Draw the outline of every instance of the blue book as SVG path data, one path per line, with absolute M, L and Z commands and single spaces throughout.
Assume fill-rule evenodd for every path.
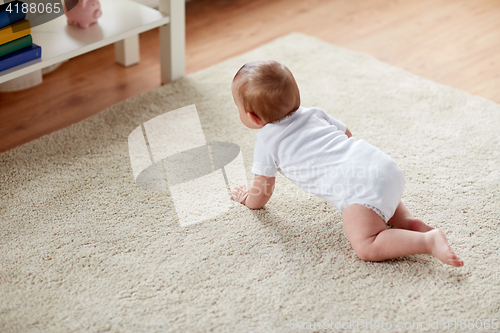
M 8 3 L 0 5 L 0 29 L 25 18 L 27 13 L 23 13 L 22 8 L 22 1 L 17 1 L 12 1 Z
M 16 66 L 27 62 L 41 57 L 42 52 L 41 47 L 33 43 L 31 46 L 21 49 L 17 51 L 4 56 L 0 58 L 0 71 L 2 71 Z

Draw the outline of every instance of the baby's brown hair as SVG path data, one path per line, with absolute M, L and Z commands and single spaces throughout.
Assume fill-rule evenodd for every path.
M 239 85 L 237 91 L 243 105 L 245 112 L 253 112 L 261 118 L 267 123 L 272 123 L 280 120 L 295 111 L 300 107 L 300 95 L 298 87 L 294 78 L 290 70 L 282 64 L 276 61 L 259 61 L 247 63 L 241 67 L 234 77 L 233 82 L 238 81 Z

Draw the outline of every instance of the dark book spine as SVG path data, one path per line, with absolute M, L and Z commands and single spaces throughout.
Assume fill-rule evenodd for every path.
M 22 2 L 18 1 L 13 1 L 6 4 L 1 5 L 0 12 L 0 29 L 7 26 L 26 18 L 26 14 L 21 9 Z M 16 3 L 19 6 L 15 6 Z
M 35 44 L 33 44 L 30 46 L 22 49 L 12 53 L 0 58 L 0 71 L 2 71 L 19 65 L 27 62 L 41 57 L 41 47 Z

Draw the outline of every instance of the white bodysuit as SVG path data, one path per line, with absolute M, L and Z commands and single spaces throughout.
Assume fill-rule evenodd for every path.
M 275 177 L 278 171 L 302 189 L 318 196 L 331 203 L 342 212 L 348 205 L 359 204 L 367 206 L 375 211 L 387 222 L 393 215 L 401 199 L 404 187 L 403 173 L 394 160 L 377 148 L 362 140 L 347 137 L 345 124 L 333 118 L 319 108 L 300 108 L 277 123 L 268 123 L 258 131 L 254 153 L 253 174 Z

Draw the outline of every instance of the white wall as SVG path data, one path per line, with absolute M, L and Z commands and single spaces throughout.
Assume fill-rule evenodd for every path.
M 150 7 L 155 8 L 159 6 L 159 1 L 157 0 L 135 0 L 135 1 L 145 5 L 150 6 Z

